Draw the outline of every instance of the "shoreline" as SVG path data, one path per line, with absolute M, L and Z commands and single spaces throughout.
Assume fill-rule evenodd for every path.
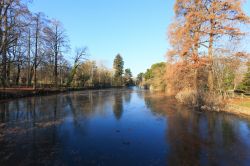
M 225 100 L 225 103 L 223 108 L 217 110 L 209 109 L 198 109 L 201 112 L 210 112 L 225 113 L 235 115 L 237 116 L 250 118 L 250 97 L 248 97 L 243 99 L 241 98 L 236 98 Z M 196 108 L 192 107 L 190 107 L 187 105 L 182 103 L 177 100 L 176 102 L 183 106 L 188 107 L 192 110 L 196 109 L 197 110 Z M 175 97 L 175 96 L 167 95 L 170 97 L 176 98 Z M 242 104 L 247 104 L 247 106 L 242 106 Z
M 245 104 L 249 103 L 250 105 L 250 98 L 246 98 L 244 99 L 232 99 L 228 100 L 226 105 L 225 108 L 225 112 L 226 112 L 237 115 L 242 116 L 246 116 L 250 117 L 250 107 L 248 106 L 241 105 L 244 104 L 245 102 Z
M 1 89 L 0 87 L 0 102 L 3 102 L 7 100 L 11 100 L 23 98 L 29 97 L 44 96 L 58 94 L 69 92 L 79 91 L 94 90 L 99 90 L 117 88 L 124 88 L 122 87 L 89 87 L 87 88 L 63 88 L 59 89 L 53 88 L 39 88 L 35 89 L 31 88 L 9 88 Z
M 240 116 L 245 116 L 250 117 L 250 108 L 240 106 L 232 104 L 228 104 L 226 107 L 226 110 L 222 112 L 224 112 Z

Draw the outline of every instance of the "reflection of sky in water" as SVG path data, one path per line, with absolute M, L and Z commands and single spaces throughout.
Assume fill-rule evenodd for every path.
M 136 89 L 124 90 L 112 90 L 92 91 L 74 92 L 58 95 L 20 99 L 0 104 L 0 165 L 14 165 L 18 163 L 25 165 L 47 164 L 52 165 L 68 164 L 91 165 L 184 165 L 247 165 L 250 161 L 250 136 L 249 121 L 235 116 L 210 112 L 204 113 L 195 112 L 184 109 L 180 107 L 172 100 L 163 95 L 154 94 Z
M 250 147 L 250 140 L 249 142 L 250 138 L 250 123 L 245 123 L 247 122 L 240 121 L 239 124 L 240 128 L 239 126 L 239 132 L 238 132 L 240 137 L 244 143 L 245 142 L 248 146 L 249 149 Z

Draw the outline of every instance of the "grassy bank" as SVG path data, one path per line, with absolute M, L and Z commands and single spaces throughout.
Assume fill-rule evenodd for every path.
M 66 89 L 42 89 L 24 88 L 6 88 L 4 89 L 0 89 L 0 101 L 10 99 L 22 98 L 23 97 L 39 96 L 51 94 L 62 93 L 60 92 L 65 92 L 68 90 Z
M 243 102 L 238 105 L 240 106 L 250 108 L 250 101 L 246 101 L 248 102 Z
M 239 99 L 231 99 L 227 101 L 228 105 L 227 103 L 226 109 L 225 111 L 230 113 L 244 116 L 250 116 L 250 98 L 248 97 L 249 98 Z
M 90 90 L 94 90 L 112 88 L 122 88 L 120 87 L 89 87 L 85 88 L 39 88 L 35 89 L 31 88 L 4 88 L 6 89 L 0 88 L 0 101 L 12 99 L 27 97 L 38 96 L 50 95 L 55 94 L 72 91 L 77 91 Z

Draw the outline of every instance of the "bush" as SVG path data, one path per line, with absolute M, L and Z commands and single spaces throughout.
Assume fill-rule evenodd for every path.
M 198 102 L 198 96 L 197 91 L 193 90 L 188 88 L 189 89 L 180 90 L 182 91 L 178 92 L 176 96 L 175 96 L 176 98 L 179 102 L 189 106 L 197 106 Z
M 207 111 L 219 111 L 223 110 L 225 105 L 223 99 L 223 97 L 217 94 L 213 94 L 206 92 L 198 92 L 189 88 L 190 89 L 186 89 L 182 90 L 175 96 L 178 102 L 179 101 L 181 103 L 193 108 L 196 108 L 200 110 Z
M 225 106 L 224 99 L 223 101 L 223 96 L 221 95 L 208 93 L 204 93 L 202 96 L 202 104 L 200 108 L 202 109 L 200 110 L 207 111 L 218 111 L 218 112 L 223 110 Z

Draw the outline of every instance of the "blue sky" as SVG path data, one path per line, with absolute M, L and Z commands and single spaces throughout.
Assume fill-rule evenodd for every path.
M 104 63 L 107 67 L 112 68 L 113 60 L 117 53 L 119 53 L 123 56 L 125 64 L 125 68 L 131 68 L 134 75 L 144 71 L 154 63 L 158 62 L 165 61 L 165 55 L 169 47 L 167 39 L 167 28 L 173 18 L 173 10 L 174 0 L 34 0 L 30 7 L 33 12 L 42 12 L 50 18 L 60 20 L 65 28 L 70 40 L 72 51 L 68 56 L 68 60 L 76 47 L 88 46 L 90 55 L 89 59 L 98 61 Z M 250 11 L 250 6 L 248 2 L 245 6 L 249 14 Z
M 72 51 L 74 51 L 75 47 L 88 46 L 90 55 L 89 59 L 100 61 L 110 68 L 112 67 L 113 60 L 117 53 L 119 53 L 123 56 L 125 64 L 125 68 L 131 68 L 134 75 L 144 71 L 156 62 L 165 61 L 165 54 L 168 48 L 166 31 L 169 23 L 170 23 L 173 15 L 173 4 L 172 0 L 101 0 L 33 0 L 33 2 L 30 6 L 30 9 L 35 12 L 44 12 L 48 17 L 60 20 L 65 28 L 70 40 Z

